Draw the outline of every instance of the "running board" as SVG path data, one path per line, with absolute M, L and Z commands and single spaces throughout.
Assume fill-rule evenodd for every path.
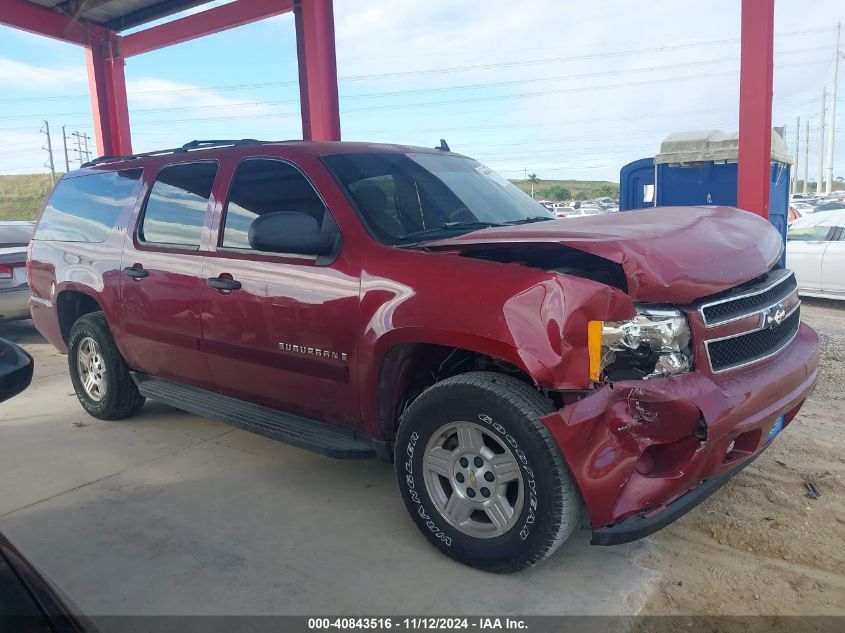
M 190 386 L 136 372 L 130 372 L 142 395 L 192 413 L 219 421 L 295 446 L 338 459 L 367 459 L 377 456 L 377 442 L 368 436 L 346 428 L 312 420 Z

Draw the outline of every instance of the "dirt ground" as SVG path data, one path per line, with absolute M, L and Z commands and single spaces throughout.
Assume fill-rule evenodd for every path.
M 817 388 L 794 421 L 764 455 L 694 511 L 652 537 L 638 563 L 662 572 L 661 584 L 647 604 L 644 613 L 658 615 L 845 615 L 845 386 L 845 302 L 804 299 L 802 318 L 819 332 L 822 346 L 822 372 Z M 808 498 L 807 484 L 813 484 L 821 495 L 816 499 Z

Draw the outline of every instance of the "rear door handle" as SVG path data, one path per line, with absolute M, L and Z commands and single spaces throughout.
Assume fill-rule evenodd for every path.
M 242 288 L 241 283 L 238 281 L 230 278 L 218 277 L 207 279 L 207 285 L 211 288 L 215 288 L 219 290 L 237 290 Z
M 135 279 L 139 279 L 144 278 L 149 276 L 149 272 L 140 266 L 134 266 L 122 269 L 124 274 Z

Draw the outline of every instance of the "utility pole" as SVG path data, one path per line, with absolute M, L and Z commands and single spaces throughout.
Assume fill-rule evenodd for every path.
M 808 194 L 809 162 L 809 119 L 805 121 L 805 155 L 803 167 L 803 194 Z
M 82 138 L 83 138 L 84 150 L 86 163 L 90 160 L 90 153 L 88 147 L 88 140 L 90 139 L 89 134 L 85 133 Z
M 795 142 L 794 163 L 791 193 L 797 193 L 798 183 L 799 156 L 800 152 L 800 115 L 796 119 Z
M 830 123 L 828 131 L 828 158 L 827 177 L 825 190 L 828 194 L 832 192 L 833 174 L 834 146 L 836 119 L 836 109 L 839 55 L 840 33 L 841 24 L 837 22 L 836 48 L 834 52 L 833 81 L 831 97 L 830 119 Z
M 52 149 L 49 125 L 48 121 L 44 119 L 44 125 L 40 131 L 46 135 L 46 147 L 44 147 L 48 153 L 48 162 L 44 165 L 49 167 L 51 176 L 51 186 L 55 186 L 55 172 Z
M 75 131 L 71 134 L 76 138 L 76 146 L 77 144 L 76 150 L 80 163 L 80 167 L 85 161 L 83 158 L 83 153 L 81 141 L 81 135 L 79 131 Z
M 825 119 L 826 91 L 825 87 L 822 87 L 820 104 L 820 120 L 818 164 L 818 171 L 816 193 L 821 194 L 824 182 L 824 148 L 825 140 L 824 136 L 825 128 Z
M 70 171 L 68 154 L 67 143 L 67 138 L 65 126 L 62 126 L 63 148 L 64 152 L 65 168 L 65 173 L 68 173 Z

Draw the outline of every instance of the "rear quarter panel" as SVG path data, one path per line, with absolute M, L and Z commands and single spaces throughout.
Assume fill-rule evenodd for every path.
M 57 309 L 57 301 L 62 292 L 75 291 L 92 297 L 103 309 L 118 348 L 125 357 L 127 352 L 120 326 L 120 273 L 121 255 L 126 232 L 126 227 L 134 207 L 141 198 L 142 186 L 137 200 L 125 207 L 119 214 L 114 227 L 103 242 L 77 242 L 33 239 L 30 244 L 27 264 L 28 278 L 32 293 L 30 304 L 33 320 L 40 333 L 61 352 L 66 353 L 67 349 L 60 330 Z

